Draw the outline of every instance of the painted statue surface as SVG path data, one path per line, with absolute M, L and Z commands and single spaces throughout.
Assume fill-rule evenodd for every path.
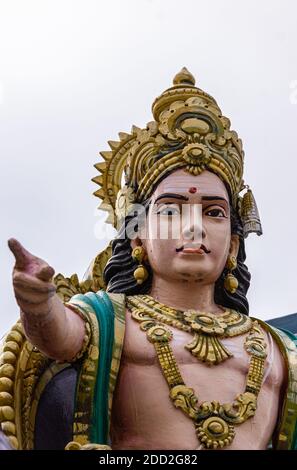
M 16 259 L 13 275 L 13 283 L 21 319 L 8 334 L 3 347 L 0 372 L 0 420 L 2 429 L 15 448 L 117 449 L 192 449 L 205 450 L 268 449 L 297 449 L 295 428 L 297 412 L 297 361 L 296 338 L 292 333 L 276 329 L 250 315 L 246 296 L 250 282 L 250 274 L 245 263 L 244 239 L 252 232 L 262 235 L 262 227 L 253 193 L 243 180 L 244 155 L 241 141 L 212 97 L 195 86 L 194 77 L 184 68 L 174 79 L 173 85 L 152 103 L 154 120 L 143 129 L 133 127 L 131 134 L 120 133 L 120 142 L 109 142 L 111 150 L 101 153 L 103 160 L 95 165 L 99 173 L 93 180 L 100 187 L 95 193 L 102 201 L 100 208 L 109 213 L 107 222 L 118 228 L 118 235 L 105 250 L 94 258 L 83 280 L 79 281 L 76 275 L 67 278 L 58 273 L 45 261 L 29 253 L 17 240 L 11 239 L 8 244 Z M 65 429 L 56 424 L 64 415 Z M 60 441 L 55 442 L 56 425 L 59 429 Z

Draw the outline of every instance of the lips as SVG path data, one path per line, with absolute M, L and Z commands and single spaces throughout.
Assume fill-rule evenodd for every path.
M 201 248 L 183 248 L 182 252 L 185 253 L 190 253 L 205 254 L 205 251 Z
M 210 253 L 210 250 L 209 250 L 202 244 L 198 246 L 199 245 L 188 244 L 186 244 L 176 249 L 176 252 L 180 252 L 192 254 L 206 254 Z

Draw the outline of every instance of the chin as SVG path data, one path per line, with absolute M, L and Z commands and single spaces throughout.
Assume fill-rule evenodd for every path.
M 186 270 L 192 273 L 194 273 L 198 271 L 204 272 L 208 272 L 211 270 L 209 266 L 209 264 L 206 260 L 200 259 L 196 256 L 194 257 L 193 255 L 193 257 L 185 259 L 180 259 L 175 261 L 174 264 L 175 269 L 179 271 L 182 270 Z
M 211 266 L 204 260 L 199 262 L 196 258 L 196 260 L 179 260 L 173 264 L 170 270 L 175 278 L 181 279 L 183 280 L 187 279 L 192 281 L 201 282 L 201 284 L 215 284 L 216 280 L 220 275 L 217 271 L 217 267 Z
M 209 277 L 209 273 L 205 270 L 204 269 L 197 266 L 191 266 L 190 267 L 188 263 L 184 263 L 186 264 L 180 265 L 173 270 L 174 272 L 175 278 L 176 276 L 180 279 L 187 279 L 193 281 L 198 279 L 202 281 L 206 279 L 205 278 Z

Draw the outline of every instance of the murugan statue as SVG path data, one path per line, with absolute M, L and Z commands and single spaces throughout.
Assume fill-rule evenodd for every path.
M 252 232 L 262 235 L 262 228 L 253 193 L 243 180 L 244 154 L 241 141 L 212 97 L 195 86 L 195 78 L 185 68 L 174 77 L 173 85 L 154 101 L 152 108 L 154 120 L 142 129 L 133 126 L 131 134 L 119 133 L 120 141 L 109 141 L 111 150 L 101 153 L 103 160 L 95 165 L 100 174 L 92 180 L 100 186 L 95 193 L 102 201 L 101 208 L 109 213 L 107 222 L 119 228 L 117 236 L 107 248 L 95 257 L 81 282 L 75 274 L 68 278 L 58 274 L 45 261 L 27 252 L 18 241 L 11 239 L 9 245 L 16 258 L 13 281 L 16 299 L 21 311 L 21 318 L 6 336 L 1 356 L 0 377 L 0 420 L 2 430 L 15 449 L 198 449 L 297 449 L 297 343 L 295 335 L 249 316 L 247 295 L 251 277 L 245 263 L 245 238 Z M 166 227 L 169 236 L 162 237 L 161 233 Z

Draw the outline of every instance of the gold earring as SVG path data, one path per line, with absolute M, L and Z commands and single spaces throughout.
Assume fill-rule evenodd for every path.
M 236 269 L 237 265 L 237 261 L 235 256 L 230 256 L 229 254 L 227 261 L 226 266 L 230 271 L 227 275 L 224 280 L 224 286 L 226 290 L 232 294 L 234 294 L 235 293 L 237 289 L 239 284 L 237 279 L 232 273 L 232 271 Z
M 141 284 L 146 280 L 148 276 L 148 272 L 144 265 L 142 263 L 143 260 L 146 259 L 146 254 L 144 248 L 141 246 L 136 246 L 132 251 L 132 258 L 139 263 L 138 267 L 135 269 L 133 275 L 137 282 L 137 284 Z

